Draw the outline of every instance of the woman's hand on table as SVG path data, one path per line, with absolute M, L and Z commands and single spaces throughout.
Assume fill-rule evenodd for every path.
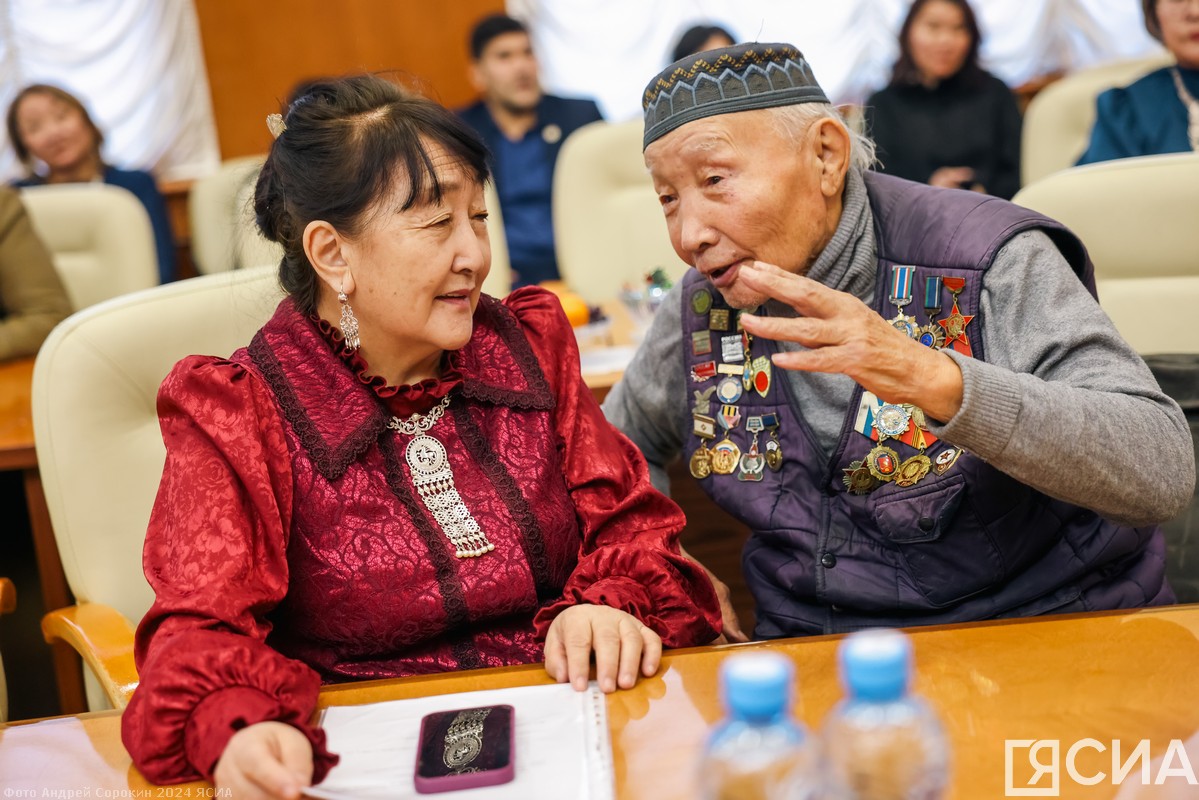
M 628 613 L 608 606 L 584 604 L 570 607 L 558 615 L 550 626 L 545 642 L 545 667 L 550 676 L 560 683 L 570 682 L 576 690 L 584 690 L 588 683 L 592 652 L 595 658 L 597 681 L 602 691 L 609 693 L 618 688 L 631 688 L 636 684 L 639 673 L 647 677 L 654 675 L 661 663 L 662 641 L 653 630 Z
M 265 799 L 294 800 L 300 797 L 302 788 L 310 785 L 313 771 L 313 756 L 311 744 L 306 736 L 294 727 L 285 723 L 269 721 L 250 725 L 235 733 L 226 746 L 214 772 L 214 781 L 219 793 L 229 789 L 229 795 L 237 800 L 256 800 Z

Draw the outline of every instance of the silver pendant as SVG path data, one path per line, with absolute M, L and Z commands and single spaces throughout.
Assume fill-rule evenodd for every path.
M 446 450 L 440 441 L 422 432 L 409 442 L 405 451 L 405 458 L 410 469 L 413 482 L 426 508 L 436 521 L 455 549 L 455 556 L 459 558 L 476 557 L 491 551 L 494 547 L 464 504 L 457 490 Z

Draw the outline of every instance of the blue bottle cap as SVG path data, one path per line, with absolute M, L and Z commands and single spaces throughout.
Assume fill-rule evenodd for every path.
M 872 702 L 886 702 L 898 700 L 906 694 L 911 674 L 912 649 L 909 637 L 898 631 L 887 629 L 860 631 L 847 637 L 840 647 L 841 677 L 847 692 L 856 699 Z
M 763 720 L 772 718 L 789 709 L 794 679 L 794 666 L 790 659 L 777 653 L 767 652 L 753 652 L 732 655 L 722 662 L 720 672 L 722 697 L 730 715 L 752 720 Z

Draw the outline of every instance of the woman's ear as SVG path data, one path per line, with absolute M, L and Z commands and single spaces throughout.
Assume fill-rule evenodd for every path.
M 850 163 L 851 145 L 850 135 L 843 124 L 831 118 L 823 118 L 814 122 L 815 132 L 814 142 L 821 165 L 821 191 L 827 198 L 839 195 L 844 186 L 845 178 Z
M 340 234 L 327 221 L 315 220 L 308 223 L 302 235 L 302 242 L 305 253 L 317 275 L 334 293 L 343 292 L 349 294 L 354 291 L 354 282 L 346 252 L 348 244 Z

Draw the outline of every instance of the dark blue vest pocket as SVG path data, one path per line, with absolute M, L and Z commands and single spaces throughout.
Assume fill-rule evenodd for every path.
M 936 608 L 948 606 L 995 586 L 1004 576 L 1003 560 L 995 543 L 965 498 L 966 486 L 962 476 L 956 475 L 942 480 L 888 493 L 886 497 L 880 497 L 875 506 L 874 517 L 878 528 L 897 549 L 917 590 Z

